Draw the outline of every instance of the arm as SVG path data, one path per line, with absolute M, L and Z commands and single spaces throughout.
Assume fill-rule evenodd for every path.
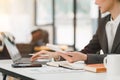
M 89 44 L 82 50 L 80 51 L 82 52 L 86 54 L 87 54 L 87 60 L 84 62 L 89 63 L 103 63 L 103 59 L 107 54 L 108 53 L 107 46 L 107 39 L 106 35 L 105 28 L 106 23 L 110 20 L 110 15 L 109 15 L 105 17 L 100 19 L 99 24 L 99 26 L 96 33 L 93 37 Z M 100 50 L 102 49 L 104 53 L 103 55 L 100 55 Z
M 103 40 L 104 36 L 103 38 L 103 34 L 100 33 L 105 31 L 103 29 L 105 28 L 101 27 L 103 28 L 99 27 L 95 35 L 94 35 L 92 39 L 87 46 L 83 47 L 85 48 L 83 49 L 79 52 L 77 53 L 79 54 L 75 54 L 73 51 L 74 54 L 73 57 L 70 58 L 68 55 L 68 57 L 64 55 L 60 54 L 58 55 L 62 56 L 62 57 L 70 62 L 74 62 L 80 60 L 86 61 L 85 62 L 86 64 L 97 63 L 102 63 L 103 59 L 106 55 L 100 55 L 100 50 L 102 49 L 101 46 L 101 42 L 103 44 L 104 41 Z M 84 54 L 85 55 L 86 55 L 86 59 L 81 59 L 84 58 L 85 58 Z M 77 55 L 76 57 L 74 56 Z M 75 58 L 77 59 L 74 59 Z

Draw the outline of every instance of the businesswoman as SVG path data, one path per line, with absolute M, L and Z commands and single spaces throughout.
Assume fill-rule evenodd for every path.
M 110 12 L 110 14 L 100 20 L 98 28 L 95 34 L 92 39 L 93 40 L 90 40 L 89 44 L 84 47 L 85 48 L 78 52 L 66 52 L 66 54 L 64 54 L 60 52 L 55 52 L 41 51 L 37 53 L 31 57 L 31 61 L 33 61 L 39 58 L 52 58 L 52 57 L 59 60 L 64 59 L 70 62 L 81 61 L 86 61 L 84 62 L 88 64 L 93 63 L 102 63 L 104 58 L 107 54 L 111 54 L 113 53 L 117 54 L 120 54 L 120 0 L 97 0 L 94 2 L 98 5 L 101 12 L 101 13 Z M 50 55 L 48 57 L 42 56 L 41 56 L 42 54 L 46 54 Z M 105 53 L 101 55 L 99 52 L 100 52 L 100 50 L 101 50 Z

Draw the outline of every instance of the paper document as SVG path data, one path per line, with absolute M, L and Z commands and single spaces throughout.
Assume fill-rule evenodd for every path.
M 84 69 L 85 65 L 84 62 L 80 61 L 72 63 L 70 63 L 67 61 L 59 61 L 57 62 L 49 62 L 46 64 L 50 66 L 61 67 L 69 69 L 78 70 Z
M 66 52 L 62 50 L 59 46 L 51 44 L 46 44 L 46 46 L 52 50 L 63 53 L 64 53 Z

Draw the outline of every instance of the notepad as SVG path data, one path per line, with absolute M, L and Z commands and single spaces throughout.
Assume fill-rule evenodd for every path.
M 67 61 L 60 61 L 56 62 L 48 62 L 47 65 L 56 67 L 60 67 L 68 69 L 79 70 L 85 69 L 84 68 L 85 65 L 83 61 L 73 62 L 75 63 L 70 63 Z
M 106 72 L 106 68 L 105 68 L 104 64 L 89 64 L 85 66 L 84 69 L 88 71 L 93 72 L 99 73 L 102 72 Z

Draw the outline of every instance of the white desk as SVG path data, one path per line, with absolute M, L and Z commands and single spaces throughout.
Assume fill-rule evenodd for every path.
M 53 67 L 45 66 L 38 68 L 15 68 L 11 67 L 12 61 L 10 60 L 0 60 L 0 72 L 1 72 L 8 75 L 15 77 L 18 77 L 23 80 L 106 80 L 106 73 L 96 73 L 88 72 L 83 70 L 75 71 L 65 69 Z M 63 70 L 63 72 L 61 71 L 59 70 Z M 52 70 L 54 71 L 51 71 Z

